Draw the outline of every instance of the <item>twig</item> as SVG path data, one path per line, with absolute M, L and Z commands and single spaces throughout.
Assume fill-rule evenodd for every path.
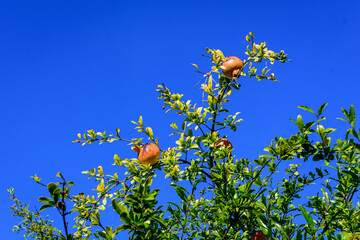
M 202 169 L 200 171 L 204 174 L 210 179 L 212 180 L 212 179 L 211 175 L 207 173 L 207 172 Z M 191 163 L 185 160 L 181 159 L 178 159 L 184 163 L 191 165 Z
M 203 55 L 205 54 L 196 53 L 196 54 L 204 57 L 211 58 L 211 56 Z
M 62 198 L 61 203 L 62 203 L 61 207 L 57 207 L 59 210 L 62 217 L 63 223 L 65 230 L 66 239 L 69 240 L 68 229 L 68 223 L 66 221 L 66 216 L 67 214 L 65 213 L 66 209 L 65 200 L 65 189 L 66 181 L 64 177 L 60 174 L 60 176 L 62 179 L 63 180 L 62 185 Z

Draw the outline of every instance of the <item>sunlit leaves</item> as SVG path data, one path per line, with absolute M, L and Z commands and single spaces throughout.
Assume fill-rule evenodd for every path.
M 314 221 L 308 211 L 301 205 L 299 207 L 308 225 L 308 229 L 307 230 L 311 233 L 309 234 L 314 234 L 315 232 L 315 226 Z
M 171 92 L 164 84 L 157 86 L 156 90 L 167 111 L 175 114 L 179 117 L 168 126 L 171 138 L 159 142 L 155 135 L 158 130 L 148 126 L 142 116 L 134 121 L 136 138 L 126 139 L 121 138 L 119 128 L 113 133 L 91 129 L 82 134 L 78 134 L 75 142 L 84 144 L 112 142 L 126 142 L 133 147 L 142 146 L 144 138 L 154 142 L 161 148 L 160 160 L 154 165 L 142 165 L 137 158 L 122 150 L 113 155 L 113 168 L 99 166 L 83 172 L 93 183 L 92 191 L 84 189 L 70 195 L 74 184 L 59 173 L 57 177 L 61 181 L 43 184 L 38 176 L 31 177 L 40 185 L 45 187 L 47 195 L 39 197 L 41 211 L 51 207 L 56 209 L 64 220 L 68 215 L 75 232 L 68 235 L 68 239 L 115 239 L 119 232 L 126 231 L 132 239 L 251 239 L 255 232 L 261 230 L 272 239 L 350 239 L 359 235 L 360 217 L 359 205 L 354 204 L 360 185 L 360 146 L 359 131 L 356 127 L 355 108 L 341 109 L 345 117 L 341 119 L 350 125 L 344 140 L 334 138 L 335 128 L 327 126 L 324 115 L 326 102 L 315 111 L 305 105 L 299 108 L 311 113 L 312 120 L 307 121 L 307 116 L 297 115 L 291 121 L 296 124 L 297 130 L 291 136 L 275 137 L 265 149 L 266 154 L 261 153 L 252 159 L 244 158 L 242 146 L 236 146 L 236 138 L 240 137 L 246 140 L 247 136 L 236 135 L 241 119 L 238 113 L 230 113 L 227 105 L 240 86 L 244 77 L 275 80 L 275 74 L 267 67 L 276 62 L 290 61 L 284 51 L 277 52 L 270 50 L 266 42 L 256 43 L 252 31 L 245 38 L 247 44 L 244 63 L 249 69 L 238 74 L 239 79 L 228 79 L 220 73 L 225 56 L 220 49 L 206 49 L 212 65 L 208 72 L 200 72 L 198 64 L 192 64 L 201 75 L 200 87 L 203 97 L 197 101 L 185 99 L 183 94 Z M 45 229 L 46 239 L 66 239 L 37 213 L 33 214 L 17 200 L 10 189 L 15 205 L 11 210 L 26 221 L 18 229 L 36 232 L 28 216 L 38 220 L 37 228 Z M 161 177 L 169 181 L 176 198 L 168 201 L 160 206 L 157 198 L 161 191 L 153 186 L 165 187 Z M 108 227 L 102 217 L 103 212 L 111 208 L 115 220 Z M 311 185 L 318 188 L 318 193 L 305 199 L 301 194 Z M 217 144 L 222 138 L 232 143 L 229 147 Z M 299 218 L 305 221 L 301 225 L 297 222 Z M 298 207 L 298 198 L 304 203 Z M 106 158 L 101 164 L 106 164 Z
M 298 106 L 298 108 L 308 111 L 314 114 L 315 115 L 317 114 L 310 108 L 306 106 L 300 105 L 302 106 Z

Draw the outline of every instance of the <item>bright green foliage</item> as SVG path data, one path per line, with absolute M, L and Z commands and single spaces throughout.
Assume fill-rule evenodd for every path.
M 23 217 L 18 229 L 35 238 L 44 234 L 55 239 L 79 239 L 115 239 L 119 232 L 126 230 L 130 239 L 250 239 L 254 232 L 260 230 L 271 239 L 360 239 L 360 215 L 359 204 L 355 201 L 360 182 L 360 164 L 359 157 L 360 147 L 359 130 L 355 128 L 355 113 L 353 105 L 349 110 L 342 109 L 345 118 L 341 119 L 350 125 L 343 140 L 339 139 L 332 142 L 331 135 L 336 129 L 323 127 L 325 103 L 316 111 L 304 106 L 298 106 L 314 115 L 314 121 L 305 122 L 300 114 L 294 121 L 299 131 L 287 138 L 276 136 L 269 146 L 265 147 L 266 154 L 261 154 L 257 159 L 235 158 L 230 147 L 226 148 L 218 145 L 219 139 L 226 138 L 225 133 L 236 132 L 241 120 L 238 113 L 230 114 L 226 106 L 233 92 L 241 88 L 238 78 L 255 77 L 259 80 L 266 79 L 276 81 L 275 75 L 265 67 L 259 74 L 255 66 L 262 62 L 288 62 L 287 55 L 282 51 L 277 53 L 268 49 L 265 42 L 260 44 L 253 43 L 254 34 L 250 33 L 245 40 L 250 43 L 245 52 L 248 56 L 244 61 L 244 70 L 232 80 L 224 77 L 221 72 L 221 65 L 225 57 L 220 50 L 206 49 L 213 64 L 211 70 L 204 74 L 195 63 L 196 71 L 202 74 L 201 87 L 203 91 L 203 104 L 198 106 L 189 100 L 184 100 L 182 94 L 173 93 L 164 85 L 159 85 L 156 90 L 164 104 L 164 108 L 179 115 L 179 121 L 170 125 L 177 140 L 172 148 L 162 150 L 159 162 L 153 166 L 144 166 L 136 159 L 121 159 L 119 155 L 114 154 L 114 165 L 120 166 L 126 169 L 125 176 L 121 177 L 116 173 L 109 176 L 101 166 L 82 173 L 97 183 L 94 195 L 86 196 L 82 193 L 75 195 L 70 195 L 70 188 L 74 183 L 65 181 L 62 175 L 58 174 L 61 179 L 59 183 L 42 184 L 40 177 L 33 177 L 35 181 L 48 188 L 49 196 L 38 198 L 42 204 L 40 211 L 50 207 L 57 208 L 64 221 L 64 228 L 68 231 L 68 221 L 75 230 L 62 235 L 59 230 L 52 228 L 48 220 L 38 220 L 35 226 L 29 225 L 29 214 L 40 218 L 39 212 L 31 213 L 26 205 L 21 204 L 10 191 L 15 204 L 11 209 L 15 216 Z M 90 130 L 73 141 L 84 144 L 126 141 L 133 145 L 145 143 L 144 138 L 123 139 L 120 135 L 120 130 L 116 128 L 116 134 Z M 155 174 L 161 171 L 171 180 L 171 186 L 181 200 L 177 202 L 169 202 L 162 206 L 157 203 L 157 197 L 161 189 L 152 189 L 153 181 L 162 181 Z M 141 116 L 137 122 L 133 121 L 136 130 L 144 134 L 147 139 L 159 145 L 156 132 L 144 124 Z M 111 226 L 103 226 L 101 219 L 101 212 L 109 208 L 120 219 Z M 322 187 L 316 195 L 305 198 L 301 193 L 315 183 Z M 318 166 L 309 168 L 309 162 Z
M 52 226 L 52 221 L 48 220 L 48 216 L 41 216 L 40 212 L 38 211 L 33 212 L 29 210 L 29 204 L 23 203 L 16 197 L 13 188 L 7 190 L 11 195 L 11 200 L 14 201 L 14 205 L 9 209 L 13 212 L 13 216 L 21 217 L 21 221 L 16 227 L 15 225 L 13 231 L 16 232 L 24 231 L 25 232 L 24 236 L 25 238 L 29 237 L 35 239 L 65 239 L 65 236 L 61 232 L 61 231 L 56 228 Z

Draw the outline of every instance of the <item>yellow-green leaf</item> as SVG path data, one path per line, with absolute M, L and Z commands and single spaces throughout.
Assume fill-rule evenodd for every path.
M 105 190 L 104 182 L 103 178 L 100 183 L 97 187 L 97 191 L 102 192 Z
M 99 175 L 103 176 L 103 170 L 102 166 L 98 166 L 98 170 L 97 168 Z
M 196 67 L 199 72 L 199 67 L 195 64 L 191 64 Z

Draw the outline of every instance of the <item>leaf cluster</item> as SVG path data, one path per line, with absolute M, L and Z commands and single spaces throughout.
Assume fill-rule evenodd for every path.
M 114 154 L 114 165 L 125 170 L 123 174 L 110 174 L 101 166 L 83 172 L 94 184 L 93 195 L 81 193 L 71 195 L 70 190 L 74 183 L 66 181 L 60 173 L 61 182 L 43 184 L 35 174 L 34 180 L 48 189 L 49 196 L 40 197 L 41 209 L 33 213 L 9 191 L 15 204 L 11 209 L 22 221 L 17 229 L 34 238 L 41 236 L 50 236 L 54 239 L 115 239 L 120 232 L 126 231 L 130 239 L 251 239 L 255 232 L 260 230 L 270 239 L 360 239 L 360 205 L 356 201 L 360 184 L 360 138 L 360 130 L 356 128 L 355 110 L 351 105 L 349 110 L 342 109 L 345 118 L 339 118 L 350 126 L 343 139 L 331 140 L 336 128 L 325 127 L 324 111 L 327 104 L 322 104 L 316 112 L 305 105 L 298 107 L 312 114 L 313 120 L 306 123 L 301 115 L 291 120 L 299 130 L 289 137 L 275 137 L 256 159 L 235 156 L 237 146 L 223 146 L 220 142 L 234 139 L 240 123 L 239 112 L 231 114 L 227 106 L 233 93 L 241 89 L 241 79 L 245 77 L 277 81 L 266 65 L 259 74 L 256 68 L 262 64 L 290 61 L 284 51 L 277 52 L 270 50 L 265 42 L 256 45 L 253 32 L 245 37 L 248 44 L 245 53 L 248 57 L 244 61 L 244 69 L 233 79 L 226 78 L 221 72 L 221 65 L 226 58 L 221 50 L 207 49 L 208 57 L 213 64 L 209 72 L 201 72 L 197 65 L 193 64 L 202 76 L 203 101 L 200 105 L 184 99 L 183 94 L 173 92 L 164 84 L 157 86 L 156 90 L 164 104 L 162 108 L 179 116 L 178 121 L 171 124 L 172 134 L 176 139 L 172 147 L 162 150 L 159 162 L 152 166 L 143 165 L 136 159 Z M 124 141 L 131 145 L 143 145 L 144 138 L 125 139 L 120 136 L 120 130 L 116 129 L 116 134 L 90 130 L 78 136 L 77 143 L 86 144 Z M 152 182 L 162 180 L 157 175 L 171 179 L 170 186 L 179 197 L 179 201 L 171 201 L 159 206 L 158 196 L 162 189 L 153 189 Z M 63 219 L 64 234 L 50 225 L 50 221 L 40 217 L 40 212 L 51 207 L 56 208 Z M 145 126 L 141 115 L 138 121 L 133 121 L 136 131 L 145 136 L 146 140 L 159 145 L 159 140 L 151 127 Z M 103 212 L 110 208 L 117 220 L 110 225 L 104 224 Z M 318 187 L 316 195 L 304 196 L 310 187 Z M 31 225 L 30 218 L 37 218 L 37 224 Z M 68 228 L 68 221 L 72 221 L 73 233 Z

